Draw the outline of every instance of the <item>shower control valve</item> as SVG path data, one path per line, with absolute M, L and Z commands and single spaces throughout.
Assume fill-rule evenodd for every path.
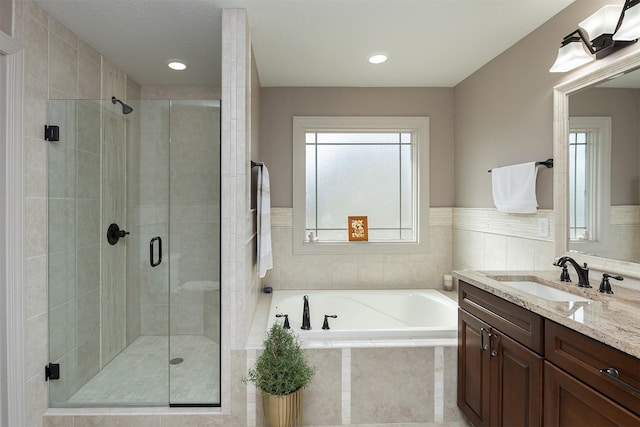
M 125 236 L 131 234 L 123 229 L 120 229 L 116 223 L 112 223 L 108 228 L 107 235 L 107 239 L 110 245 L 114 245 L 118 242 L 120 238 L 124 238 Z

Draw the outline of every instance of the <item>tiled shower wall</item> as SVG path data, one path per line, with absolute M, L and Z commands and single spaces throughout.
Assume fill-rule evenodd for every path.
M 133 321 L 139 323 L 141 335 L 167 334 L 169 324 L 172 334 L 206 334 L 219 342 L 219 291 L 202 291 L 185 289 L 181 286 L 190 281 L 218 281 L 219 267 L 217 262 L 220 258 L 219 218 L 220 182 L 219 108 L 180 101 L 194 95 L 200 99 L 207 95 L 213 100 L 220 96 L 218 87 L 203 88 L 195 95 L 191 90 L 174 88 L 143 87 L 141 107 L 136 110 L 141 117 L 141 145 L 132 151 L 129 164 L 128 185 L 130 194 L 128 214 L 133 232 L 132 248 L 137 248 L 128 265 L 130 281 L 139 282 L 141 296 L 131 317 L 138 316 Z M 149 240 L 159 234 L 163 240 L 163 261 L 156 269 L 149 266 Z M 160 95 L 178 97 L 170 101 Z M 170 312 L 171 320 L 167 323 Z
M 138 314 L 141 335 L 166 335 L 168 331 L 168 295 L 167 288 L 170 272 L 170 263 L 177 262 L 169 251 L 171 243 L 169 239 L 169 140 L 170 108 L 168 101 L 141 102 L 140 109 L 133 114 L 140 114 L 140 144 L 137 148 L 137 158 L 131 158 L 129 178 L 134 181 L 129 184 L 138 189 L 129 201 L 128 214 L 132 221 L 132 233 L 140 237 L 131 248 L 134 252 L 129 268 L 131 275 L 139 277 L 140 297 Z M 151 268 L 149 260 L 149 241 L 157 236 L 163 239 L 163 261 L 157 268 Z
M 209 331 L 209 336 L 219 343 L 219 315 L 219 305 L 213 306 L 219 300 L 220 220 L 220 177 L 219 108 L 178 102 L 172 102 L 171 109 L 170 189 L 171 207 L 170 224 L 172 253 L 180 255 L 179 271 L 171 271 L 180 285 L 193 281 L 218 282 L 218 290 L 207 290 L 171 289 L 171 334 L 202 334 Z

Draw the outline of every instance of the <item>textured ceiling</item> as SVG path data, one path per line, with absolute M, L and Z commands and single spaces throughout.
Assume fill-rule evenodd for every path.
M 220 85 L 221 29 L 221 9 L 227 7 L 246 8 L 252 33 L 253 46 L 262 86 L 415 86 L 450 87 L 454 86 L 570 4 L 571 0 L 35 0 L 48 12 L 143 85 Z M 375 51 L 387 51 L 391 56 L 386 63 L 375 67 L 366 61 L 367 55 Z M 190 67 L 184 72 L 170 71 L 165 64 L 170 58 L 184 59 Z

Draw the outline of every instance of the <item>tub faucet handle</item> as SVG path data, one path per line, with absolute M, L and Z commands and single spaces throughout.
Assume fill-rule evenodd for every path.
M 326 315 L 325 313 L 324 318 L 324 320 L 322 328 L 324 330 L 328 330 L 330 329 L 329 325 L 328 318 L 336 318 L 339 316 L 335 315 Z
M 284 319 L 283 328 L 286 329 L 290 329 L 290 326 L 288 318 L 288 314 L 276 314 L 275 317 L 278 318 L 284 317 L 285 321 Z

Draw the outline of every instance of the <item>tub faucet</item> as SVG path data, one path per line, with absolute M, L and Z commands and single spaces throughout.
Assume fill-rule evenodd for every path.
M 571 281 L 567 274 L 564 270 L 567 262 L 571 263 L 575 269 L 579 279 L 578 284 L 579 287 L 587 288 L 591 288 L 591 285 L 589 283 L 589 270 L 587 267 L 587 263 L 584 263 L 584 266 L 580 266 L 572 257 L 565 256 L 558 259 L 554 265 L 558 266 L 563 268 L 563 273 L 560 279 L 562 281 Z
M 309 299 L 308 295 L 304 295 L 303 300 L 303 311 L 302 324 L 301 329 L 305 330 L 309 330 L 311 329 L 310 320 Z

